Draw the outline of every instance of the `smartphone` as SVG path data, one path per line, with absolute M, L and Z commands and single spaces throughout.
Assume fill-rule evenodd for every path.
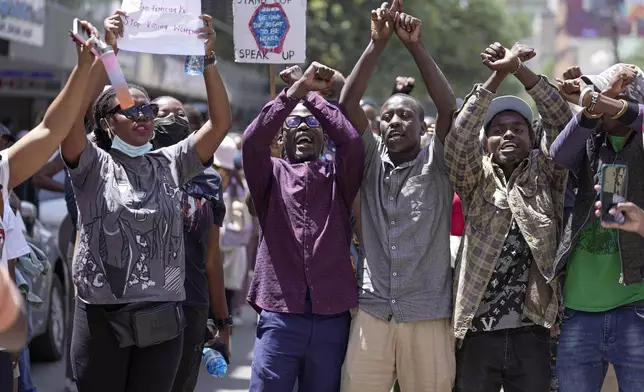
M 72 28 L 69 32 L 72 39 L 79 44 L 84 45 L 89 39 L 91 35 L 90 31 L 89 31 L 83 26 L 78 18 L 74 18 Z M 92 53 L 99 58 L 100 55 L 95 44 L 91 49 Z
M 614 207 L 619 203 L 626 202 L 627 195 L 628 175 L 628 167 L 624 165 L 610 164 L 602 164 L 600 171 L 600 199 L 602 207 L 600 219 L 604 222 L 622 224 L 626 221 L 624 216 L 620 211 L 615 215 L 610 215 L 609 210 Z

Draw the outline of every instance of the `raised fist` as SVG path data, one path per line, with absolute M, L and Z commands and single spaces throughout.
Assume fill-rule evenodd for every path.
M 299 66 L 295 65 L 287 68 L 280 72 L 279 77 L 289 86 L 293 85 L 297 81 L 302 78 L 303 74 L 302 70 Z

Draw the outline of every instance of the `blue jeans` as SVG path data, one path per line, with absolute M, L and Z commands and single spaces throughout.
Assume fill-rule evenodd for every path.
M 619 386 L 620 392 L 644 392 L 644 307 L 625 306 L 608 312 L 591 313 L 566 309 L 561 327 L 556 364 L 560 392 L 600 392 L 609 363 L 613 365 Z
M 18 363 L 20 374 L 18 381 L 18 392 L 38 392 L 32 381 L 30 373 L 30 355 L 28 345 L 25 346 L 20 354 Z M 28 319 L 28 338 L 31 339 L 32 335 L 32 311 L 31 306 L 27 303 Z M 31 279 L 24 274 L 25 278 L 31 288 Z

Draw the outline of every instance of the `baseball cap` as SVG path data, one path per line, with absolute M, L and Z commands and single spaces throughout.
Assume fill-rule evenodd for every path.
M 511 111 L 519 113 L 523 117 L 524 117 L 529 124 L 531 124 L 533 120 L 533 115 L 532 110 L 526 101 L 516 96 L 502 96 L 492 100 L 487 112 L 484 122 L 484 128 L 486 128 L 495 116 L 502 112 Z
M 632 65 L 620 63 L 614 65 L 597 75 L 583 75 L 582 79 L 586 84 L 594 86 L 596 91 L 600 92 L 607 88 L 615 75 L 626 67 L 631 67 Z M 622 93 L 624 95 L 629 99 L 640 104 L 644 104 L 644 75 L 642 71 L 639 67 L 635 67 L 637 75 L 634 81 L 630 84 L 627 87 Z

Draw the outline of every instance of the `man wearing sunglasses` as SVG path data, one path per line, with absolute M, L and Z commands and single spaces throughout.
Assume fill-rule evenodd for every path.
M 261 229 L 255 270 L 248 300 L 260 314 L 249 391 L 291 391 L 298 379 L 299 390 L 310 392 L 339 391 L 341 370 L 347 346 L 350 319 L 349 310 L 357 306 L 356 284 L 350 257 L 351 226 L 349 218 L 352 204 L 360 185 L 363 168 L 363 141 L 339 109 L 318 94 L 331 86 L 335 71 L 314 62 L 297 81 L 266 106 L 244 134 L 242 157 L 249 187 Z M 285 153 L 284 159 L 271 157 L 271 142 L 280 131 Z M 320 159 L 328 136 L 337 146 L 336 158 L 332 161 Z

